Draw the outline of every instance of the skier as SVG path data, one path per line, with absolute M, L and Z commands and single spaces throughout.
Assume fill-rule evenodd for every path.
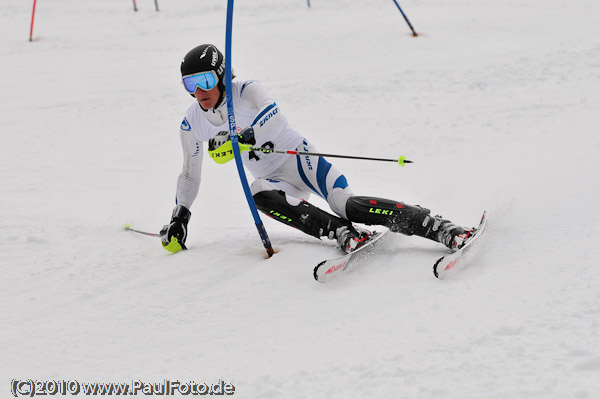
M 323 157 L 279 154 L 251 151 L 242 153 L 243 163 L 256 179 L 250 186 L 258 210 L 277 220 L 318 238 L 325 237 L 336 240 L 341 249 L 349 253 L 367 242 L 371 232 L 351 223 L 386 226 L 393 232 L 424 237 L 443 244 L 453 250 L 460 249 L 473 230 L 466 229 L 438 216 L 431 216 L 429 209 L 382 198 L 354 195 L 345 177 Z M 177 180 L 176 204 L 169 224 L 164 226 L 160 232 L 163 247 L 174 253 L 185 248 L 191 206 L 199 191 L 204 142 L 208 142 L 208 154 L 221 164 L 234 158 L 228 128 L 228 112 L 225 99 L 225 67 L 224 56 L 214 45 L 205 44 L 194 48 L 186 54 L 181 64 L 182 84 L 195 101 L 188 109 L 180 127 L 180 135 L 184 158 L 183 169 Z M 232 89 L 236 123 L 244 129 L 238 128 L 239 142 L 269 149 L 294 149 L 305 152 L 317 152 L 314 146 L 291 126 L 263 85 L 256 81 L 232 81 Z M 322 210 L 306 201 L 312 193 L 325 199 L 336 216 Z

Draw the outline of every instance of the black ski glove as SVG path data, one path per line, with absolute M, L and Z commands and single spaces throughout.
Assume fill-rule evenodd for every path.
M 185 243 L 187 236 L 187 226 L 191 216 L 191 214 L 189 210 L 183 206 L 179 205 L 174 208 L 170 224 L 164 226 L 161 230 L 159 234 L 162 242 L 162 246 L 167 250 L 175 253 L 182 250 L 186 250 Z
M 230 141 L 230 136 L 228 131 L 221 131 L 216 134 L 216 135 L 209 139 L 208 144 L 208 151 L 213 151 L 217 149 L 227 142 Z
M 242 130 L 238 135 L 238 141 L 243 144 L 247 144 L 254 145 L 256 144 L 253 127 L 249 126 Z

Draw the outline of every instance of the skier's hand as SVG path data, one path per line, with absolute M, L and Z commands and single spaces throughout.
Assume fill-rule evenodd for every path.
M 220 147 L 229 141 L 230 141 L 230 135 L 228 131 L 220 131 L 208 141 L 209 145 L 208 150 L 209 152 L 217 150 Z
M 208 150 L 213 151 L 230 141 L 230 136 L 229 132 L 225 131 L 220 131 L 214 136 L 209 140 L 209 146 Z M 249 144 L 254 145 L 256 142 L 254 135 L 254 130 L 251 125 L 242 130 L 238 135 L 238 142 L 244 144 Z
M 187 225 L 191 216 L 190 210 L 180 205 L 174 208 L 170 224 L 164 226 L 159 233 L 163 247 L 167 250 L 174 253 L 187 249 L 185 246 L 185 242 L 187 237 Z
M 234 154 L 232 144 L 229 133 L 225 131 L 220 131 L 209 140 L 209 145 L 208 152 L 210 157 L 216 162 L 220 164 L 224 164 L 234 159 Z M 243 129 L 238 136 L 238 145 L 240 145 L 240 152 L 248 149 L 242 148 L 243 143 L 253 145 L 257 142 L 254 137 L 254 131 L 252 127 L 248 127 Z
M 238 135 L 238 137 L 239 143 L 246 144 L 255 145 L 256 143 L 253 126 L 249 126 L 242 130 Z

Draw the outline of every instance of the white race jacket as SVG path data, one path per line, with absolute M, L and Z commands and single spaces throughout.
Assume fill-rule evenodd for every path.
M 233 100 L 236 124 L 238 131 L 251 125 L 254 129 L 256 142 L 255 146 L 280 149 L 295 149 L 303 140 L 302 136 L 288 124 L 287 118 L 280 112 L 279 108 L 273 99 L 259 82 L 253 81 L 234 81 L 233 86 Z M 203 144 L 220 131 L 229 131 L 226 98 L 218 108 L 204 111 L 196 101 L 188 109 L 180 128 L 180 134 L 184 158 L 183 169 L 178 179 L 177 190 L 177 203 L 189 209 L 196 197 L 199 189 L 203 151 Z M 290 155 L 258 152 L 243 152 L 242 157 L 244 165 L 255 178 L 267 177 L 284 163 Z

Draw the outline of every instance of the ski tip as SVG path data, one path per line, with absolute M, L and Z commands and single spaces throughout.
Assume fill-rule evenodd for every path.
M 485 227 L 487 223 L 488 218 L 487 215 L 487 211 L 484 210 L 478 227 L 477 226 L 477 230 L 483 230 Z
M 435 263 L 433 267 L 433 272 L 435 277 L 439 279 L 439 274 L 437 270 L 437 268 L 439 264 L 442 260 L 445 257 L 440 257 Z
M 322 283 L 323 282 L 319 280 L 319 276 L 318 273 L 319 269 L 323 264 L 327 262 L 326 260 L 321 262 L 314 268 L 313 272 L 313 276 L 315 280 Z

